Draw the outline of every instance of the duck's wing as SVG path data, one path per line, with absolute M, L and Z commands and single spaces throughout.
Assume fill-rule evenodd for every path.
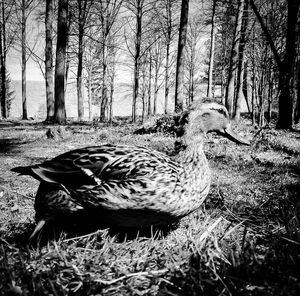
M 30 175 L 42 182 L 63 185 L 70 188 L 75 188 L 82 185 L 98 185 L 103 180 L 118 180 L 135 177 L 151 173 L 157 166 L 157 162 L 166 162 L 169 158 L 161 153 L 140 147 L 121 145 L 113 145 L 108 144 L 104 145 L 73 150 L 58 156 L 53 159 L 37 165 L 26 167 L 17 167 L 11 170 L 24 175 Z

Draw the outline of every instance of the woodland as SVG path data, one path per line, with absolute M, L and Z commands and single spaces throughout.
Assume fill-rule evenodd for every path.
M 300 0 L 180 0 L 44 0 L 0 0 L 0 295 L 300 295 L 300 12 Z M 35 227 L 33 203 L 39 182 L 33 178 L 16 175 L 9 170 L 18 165 L 32 165 L 73 149 L 107 143 L 133 145 L 152 148 L 173 157 L 177 152 L 175 148 L 174 117 L 187 111 L 192 104 L 207 98 L 226 106 L 234 129 L 251 141 L 250 146 L 239 146 L 212 133 L 205 136 L 203 149 L 212 171 L 211 189 L 201 208 L 183 219 L 173 228 L 165 232 L 151 229 L 150 233 L 125 233 L 111 228 L 73 235 L 66 232 L 45 231 L 38 239 L 30 242 L 29 237 Z M 26 85 L 30 74 L 26 67 L 30 59 L 44 76 L 46 110 L 44 118 L 31 120 L 28 115 L 28 96 Z M 12 50 L 19 56 L 21 63 L 22 90 L 21 99 L 22 118 L 11 118 L 11 106 L 15 96 L 7 63 Z M 70 81 L 75 82 L 77 118 L 69 118 L 66 109 L 66 90 Z M 125 117 L 117 116 L 117 109 L 123 107 L 118 99 L 125 94 L 119 89 L 126 90 L 126 100 L 131 104 L 131 113 Z M 97 109 L 97 116 L 92 114 L 93 107 Z

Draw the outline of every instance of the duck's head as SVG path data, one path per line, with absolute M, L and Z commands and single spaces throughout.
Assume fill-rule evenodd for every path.
M 246 145 L 250 145 L 250 142 L 245 138 L 239 135 L 233 131 L 231 127 L 231 123 L 227 109 L 222 105 L 215 102 L 207 101 L 201 103 L 197 103 L 191 106 L 192 107 L 181 116 L 180 123 L 183 127 L 183 136 L 186 144 L 196 143 L 202 141 L 203 133 L 216 132 L 237 143 Z

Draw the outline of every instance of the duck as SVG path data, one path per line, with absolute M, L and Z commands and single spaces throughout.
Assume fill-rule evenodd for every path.
M 210 169 L 203 150 L 203 140 L 206 133 L 216 132 L 239 144 L 250 145 L 249 140 L 233 131 L 228 113 L 224 106 L 215 102 L 205 102 L 193 106 L 187 111 L 183 112 L 179 121 L 178 135 L 182 144 L 185 148 L 180 151 L 175 159 L 166 154 L 147 147 L 109 143 L 72 150 L 36 165 L 15 167 L 11 170 L 21 175 L 28 175 L 40 181 L 35 199 L 36 225 L 31 238 L 42 229 L 47 222 L 54 221 L 61 223 L 80 225 L 88 220 L 107 227 L 116 227 L 137 228 L 149 226 L 159 226 L 168 225 L 177 221 L 195 211 L 201 206 L 209 192 L 211 177 Z

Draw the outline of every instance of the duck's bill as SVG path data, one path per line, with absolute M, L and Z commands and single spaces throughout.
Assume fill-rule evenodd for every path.
M 234 142 L 246 145 L 250 145 L 250 142 L 245 138 L 239 135 L 232 130 L 227 128 L 228 129 L 224 129 L 224 132 L 226 137 Z

